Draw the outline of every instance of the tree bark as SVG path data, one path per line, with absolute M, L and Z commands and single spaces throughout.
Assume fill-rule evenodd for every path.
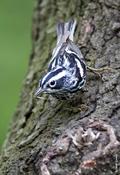
M 28 72 L 25 79 L 19 103 L 7 137 L 1 152 L 0 163 L 0 174 L 3 175 L 28 175 L 78 175 L 82 174 L 97 175 L 111 175 L 120 173 L 120 146 L 119 142 L 120 138 L 120 10 L 120 0 L 100 0 L 96 1 L 86 0 L 87 1 L 79 0 L 61 0 L 57 1 L 53 0 L 37 0 L 35 5 L 33 18 L 32 33 L 32 37 L 33 47 L 30 59 Z M 78 99 L 72 102 L 58 100 L 49 95 L 43 94 L 41 99 L 35 99 L 34 94 L 39 79 L 44 73 L 51 56 L 52 51 L 56 43 L 56 39 L 55 26 L 58 20 L 62 19 L 66 21 L 72 17 L 76 19 L 78 24 L 75 39 L 85 57 L 86 63 L 89 66 L 97 68 L 109 67 L 108 71 L 101 70 L 102 78 L 95 74 L 88 71 L 87 76 L 87 82 L 84 89 L 77 93 Z M 87 37 L 85 34 L 87 24 L 92 30 L 88 32 Z

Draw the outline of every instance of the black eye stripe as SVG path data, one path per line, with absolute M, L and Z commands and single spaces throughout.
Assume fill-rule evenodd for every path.
M 63 87 L 65 77 L 63 77 L 58 80 L 60 81 L 56 81 L 56 83 L 55 87 L 50 87 L 53 89 L 57 89 L 57 90 L 62 88 L 62 85 Z
M 41 83 L 43 87 L 48 81 L 49 83 L 49 80 L 55 76 L 63 71 L 63 68 L 58 68 L 60 69 L 57 69 L 48 73 L 45 79 L 44 78 L 43 76 L 44 81 L 41 82 L 43 83 Z

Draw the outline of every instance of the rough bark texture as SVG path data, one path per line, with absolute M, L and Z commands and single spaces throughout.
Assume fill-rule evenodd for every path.
M 32 38 L 33 46 L 32 53 L 30 58 L 28 74 L 27 74 L 21 95 L 19 104 L 17 109 L 7 138 L 1 153 L 0 164 L 0 175 L 17 175 L 21 174 L 38 175 L 54 175 L 77 175 L 84 174 L 111 175 L 120 173 L 120 155 L 119 151 L 120 129 L 120 10 L 120 0 L 97 0 L 99 1 L 81 0 L 37 0 L 35 6 L 34 11 L 32 33 Z M 43 99 L 38 100 L 34 98 L 34 92 L 37 86 L 38 80 L 44 73 L 51 56 L 52 49 L 54 48 L 56 41 L 55 24 L 60 19 L 67 20 L 72 17 L 76 17 L 78 25 L 75 38 L 85 57 L 87 65 L 98 68 L 106 66 L 111 67 L 112 71 L 103 72 L 101 80 L 96 74 L 88 72 L 87 77 L 87 83 L 84 89 L 77 94 L 79 98 L 71 103 L 64 101 L 60 101 L 48 95 L 43 94 Z M 92 19 L 93 29 L 89 36 L 85 38 L 84 43 L 80 44 L 83 37 L 86 23 Z

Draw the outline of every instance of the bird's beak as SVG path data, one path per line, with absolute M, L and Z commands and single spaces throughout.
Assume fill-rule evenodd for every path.
M 35 97 L 36 96 L 40 95 L 43 91 L 43 88 L 42 90 L 40 86 L 36 91 L 35 93 Z

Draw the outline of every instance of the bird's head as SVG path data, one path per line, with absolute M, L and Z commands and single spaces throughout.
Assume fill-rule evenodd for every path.
M 62 67 L 59 67 L 49 72 L 45 75 L 43 77 L 39 82 L 39 86 L 35 94 L 37 96 L 39 96 L 42 92 L 50 94 L 59 93 L 57 94 L 61 93 L 74 92 L 78 90 L 78 87 L 80 83 L 78 78 L 73 74 L 69 71 Z

